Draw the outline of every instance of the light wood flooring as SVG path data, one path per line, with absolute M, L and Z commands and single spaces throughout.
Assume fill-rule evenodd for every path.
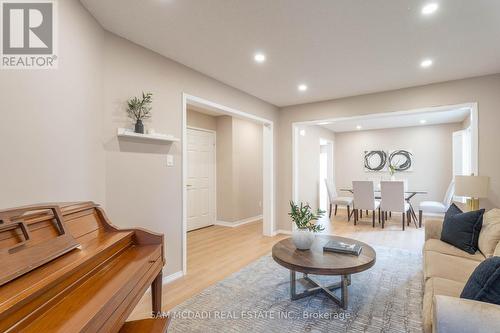
M 324 233 L 353 238 L 367 243 L 371 245 L 391 247 L 406 249 L 412 251 L 421 251 L 424 243 L 424 228 L 417 229 L 413 223 L 405 227 L 405 231 L 402 230 L 402 217 L 401 213 L 393 213 L 391 218 L 385 223 L 385 227 L 383 230 L 378 222 L 378 213 L 376 216 L 376 221 L 375 228 L 372 227 L 372 222 L 371 211 L 368 218 L 364 212 L 363 217 L 354 227 L 353 219 L 347 223 L 347 215 L 345 210 L 339 208 L 336 216 L 332 215 L 332 220 L 330 223 L 326 217 L 319 222 L 325 227 Z
M 274 237 L 266 237 L 262 235 L 262 222 L 256 222 L 234 228 L 214 226 L 189 232 L 187 238 L 188 265 L 187 270 L 187 275 L 163 286 L 162 309 L 167 311 L 217 282 L 222 280 L 260 257 L 269 253 L 276 242 L 290 236 L 281 234 Z M 347 215 L 345 210 L 339 208 L 337 216 L 332 216 L 331 222 L 326 217 L 319 222 L 326 227 L 324 233 L 353 238 L 363 241 L 371 245 L 393 247 L 405 249 L 412 251 L 421 251 L 424 240 L 423 228 L 418 229 L 412 224 L 403 231 L 401 225 L 401 214 L 393 214 L 392 219 L 387 222 L 384 230 L 376 221 L 376 227 L 372 228 L 371 216 L 367 218 L 366 216 L 354 226 L 353 221 L 347 222 Z M 145 318 L 151 315 L 151 305 L 150 294 L 146 293 L 129 319 Z

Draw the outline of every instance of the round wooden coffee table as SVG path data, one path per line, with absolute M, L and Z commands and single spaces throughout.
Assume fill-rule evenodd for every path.
M 290 291 L 291 299 L 294 300 L 313 295 L 319 292 L 323 292 L 335 302 L 345 309 L 348 307 L 348 287 L 351 283 L 351 274 L 362 272 L 370 268 L 375 264 L 376 258 L 376 252 L 372 247 L 365 243 L 353 239 L 335 236 L 328 236 L 318 235 L 315 240 L 310 250 L 297 250 L 291 238 L 285 239 L 275 244 L 272 249 L 272 255 L 274 260 L 282 266 L 290 270 Z M 362 250 L 360 256 L 323 251 L 323 247 L 329 240 L 335 240 L 347 243 L 355 243 L 362 246 Z M 341 281 L 325 287 L 311 278 L 308 274 L 321 275 L 337 275 L 341 277 Z M 297 284 L 296 272 L 304 273 L 303 280 L 314 286 L 298 294 L 296 292 L 296 282 Z M 332 291 L 340 289 L 340 298 Z

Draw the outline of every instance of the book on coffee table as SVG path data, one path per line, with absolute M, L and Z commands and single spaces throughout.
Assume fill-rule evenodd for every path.
M 334 252 L 339 253 L 350 254 L 354 255 L 359 256 L 362 250 L 362 246 L 358 244 L 353 243 L 341 242 L 343 241 L 330 240 L 323 248 L 324 251 Z

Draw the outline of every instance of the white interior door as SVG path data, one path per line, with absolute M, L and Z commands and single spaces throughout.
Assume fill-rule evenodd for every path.
M 201 130 L 189 129 L 187 131 L 187 230 L 189 231 L 215 224 L 215 133 Z

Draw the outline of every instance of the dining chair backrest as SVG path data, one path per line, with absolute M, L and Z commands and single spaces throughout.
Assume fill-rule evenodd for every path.
M 373 181 L 353 181 L 353 190 L 354 206 L 356 209 L 367 210 L 375 210 L 375 201 L 374 186 Z
M 451 204 L 453 200 L 455 189 L 455 182 L 452 180 L 449 185 L 446 192 L 443 203 L 446 207 L 449 207 Z
M 405 212 L 405 185 L 404 181 L 381 181 L 381 210 L 386 211 Z
M 324 180 L 326 187 L 329 199 L 329 202 L 333 201 L 334 199 L 338 197 L 336 189 L 334 183 L 329 181 L 325 178 Z

